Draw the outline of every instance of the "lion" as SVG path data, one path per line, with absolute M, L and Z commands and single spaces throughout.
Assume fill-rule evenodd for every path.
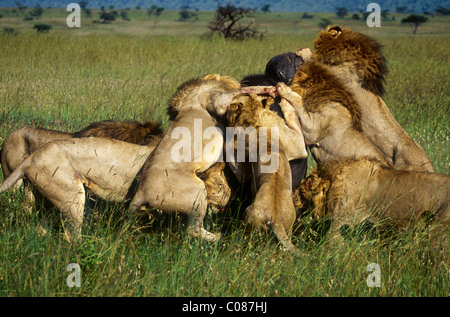
M 310 175 L 301 182 L 299 193 L 300 198 L 303 209 L 311 207 L 315 210 L 313 215 L 316 220 L 319 220 L 324 218 L 326 214 L 325 210 L 326 210 L 325 202 L 326 200 L 326 195 L 330 186 L 330 181 L 319 177 L 317 167 L 311 171 Z
M 392 165 L 397 169 L 416 171 L 434 172 L 432 164 L 422 147 L 414 141 L 395 119 L 390 112 L 382 98 L 385 77 L 388 71 L 385 58 L 381 51 L 381 45 L 371 38 L 360 33 L 338 26 L 330 26 L 326 31 L 322 30 L 314 42 L 314 52 L 307 48 L 296 52 L 306 61 L 314 61 L 326 67 L 328 71 L 335 75 L 339 80 L 354 96 L 359 108 L 362 129 L 367 138 L 378 147 L 389 160 Z
M 297 71 L 301 66 L 304 59 L 294 52 L 285 52 L 270 59 L 266 66 L 264 74 L 259 74 L 247 76 L 240 81 L 241 87 L 262 86 L 274 86 L 279 82 L 283 82 L 288 85 Z M 306 175 L 307 169 L 307 158 L 303 158 L 301 159 L 296 159 L 289 161 L 292 178 L 292 187 L 297 190 L 301 181 Z M 277 97 L 274 102 L 268 108 L 276 113 L 283 118 L 283 113 L 279 104 L 280 100 Z
M 289 161 L 295 159 L 306 158 L 307 154 L 305 145 L 295 110 L 285 101 L 279 102 L 284 115 L 284 120 L 269 108 L 273 102 L 272 98 L 259 96 L 252 94 L 243 94 L 236 97 L 229 108 L 227 115 L 228 125 L 234 128 L 237 140 L 228 136 L 226 149 L 228 161 L 233 171 L 241 183 L 251 178 L 252 190 L 254 194 L 254 201 L 245 211 L 244 217 L 250 225 L 266 229 L 270 227 L 285 250 L 292 251 L 296 250 L 289 237 L 296 217 L 296 213 L 293 201 L 291 172 Z M 245 144 L 245 159 L 239 159 L 239 143 L 241 138 Z M 263 135 L 263 128 L 270 128 Z M 250 142 L 244 142 L 247 134 Z M 259 153 L 256 155 L 255 145 L 257 145 Z M 265 137 L 264 144 L 260 144 L 263 137 Z M 262 146 L 266 148 L 267 154 L 263 151 Z
M 80 236 L 84 212 L 86 195 L 87 191 L 104 200 L 121 202 L 131 197 L 133 192 L 133 184 L 137 175 L 146 159 L 156 146 L 139 145 L 107 138 L 91 138 L 71 138 L 49 142 L 45 144 L 29 155 L 22 163 L 17 166 L 0 187 L 0 193 L 6 191 L 18 181 L 22 179 L 26 180 L 36 188 L 40 194 L 52 203 L 61 213 L 63 219 L 65 239 L 74 243 Z
M 420 219 L 431 220 L 431 241 L 435 244 L 445 240 L 450 228 L 450 175 L 433 173 L 400 170 L 396 170 L 384 163 L 367 157 L 362 158 L 333 161 L 318 165 L 308 178 L 304 180 L 301 187 L 303 196 L 308 200 L 313 202 L 316 217 L 320 219 L 326 216 L 332 219 L 330 231 L 331 239 L 335 241 L 341 237 L 342 229 L 349 227 L 353 229 L 366 221 L 373 222 L 378 222 L 385 226 L 400 228 L 417 224 Z
M 56 166 L 65 165 L 65 174 L 70 174 L 68 160 L 75 160 L 76 164 L 82 164 L 72 155 L 77 151 L 87 150 L 89 145 L 96 146 L 90 150 L 98 154 L 102 149 L 105 157 L 114 160 L 115 150 L 121 153 L 123 147 L 129 147 L 128 164 L 135 166 L 135 154 L 139 144 L 149 149 L 148 154 L 154 149 L 161 139 L 161 128 L 153 122 L 121 121 L 106 120 L 101 122 L 96 122 L 77 132 L 71 133 L 32 127 L 26 127 L 16 130 L 6 138 L 2 148 L 2 165 L 5 177 L 8 181 L 2 187 L 2 191 L 7 190 L 15 178 L 19 177 L 16 183 L 24 179 L 26 184 L 24 196 L 28 205 L 34 201 L 34 189 L 52 203 L 65 214 L 67 208 L 72 211 L 66 219 L 70 229 L 65 231 L 65 238 L 72 241 L 76 240 L 81 229 L 80 214 L 84 208 L 85 202 L 82 196 L 75 193 L 75 187 L 71 187 L 65 196 L 60 194 L 55 186 L 50 187 L 44 186 L 41 180 L 31 179 L 30 170 L 43 173 L 43 181 L 49 178 L 40 167 L 49 169 L 52 165 Z M 123 191 L 128 191 L 127 198 L 131 198 L 134 189 L 130 187 L 130 180 L 136 178 L 136 167 L 127 178 L 117 180 L 117 174 L 111 183 L 106 183 L 108 176 L 113 170 L 97 169 L 100 161 L 95 162 L 95 158 L 87 154 L 83 167 L 97 170 L 97 178 L 88 177 L 89 181 L 84 180 L 83 185 L 88 193 L 107 200 L 111 200 L 110 194 L 118 195 L 117 201 L 124 200 Z M 230 190 L 223 171 L 225 162 L 213 165 L 199 176 L 205 183 L 208 203 L 211 208 L 219 209 L 224 208 L 223 202 L 228 202 Z M 54 160 L 40 160 L 32 170 L 29 164 L 21 165 L 31 154 L 34 160 L 37 157 L 53 156 Z M 102 182 L 103 186 L 110 188 L 116 183 L 123 183 L 122 193 L 113 191 L 109 193 L 95 182 Z M 65 198 L 69 196 L 74 195 L 73 201 L 82 201 L 82 205 L 75 203 L 61 209 Z M 124 173 L 129 168 L 125 165 L 127 157 L 123 156 L 122 165 L 115 167 Z M 122 140 L 133 145 L 124 145 L 108 142 L 113 139 Z M 20 165 L 21 168 L 13 180 L 9 177 Z M 77 138 L 88 138 L 89 141 L 78 141 Z M 63 148 L 56 156 L 57 148 L 62 146 Z M 82 171 L 77 170 L 76 174 L 83 175 Z M 110 153 L 103 151 L 111 147 Z M 61 156 L 67 159 L 58 161 Z M 143 166 L 142 158 L 138 165 Z M 73 143 L 66 139 L 74 139 Z M 33 155 L 35 151 L 39 151 L 37 155 Z M 56 141 L 56 145 L 50 146 Z M 103 158 L 96 156 L 98 160 Z
M 296 74 L 290 87 L 282 83 L 277 84 L 278 94 L 292 104 L 299 116 L 302 133 L 306 144 L 310 146 L 311 152 L 317 164 L 331 160 L 347 158 L 358 158 L 364 156 L 369 156 L 383 162 L 389 163 L 385 156 L 365 135 L 362 130 L 359 109 L 355 100 L 338 79 L 323 66 L 313 61 L 305 62 Z
M 107 201 L 123 202 L 132 198 L 139 173 L 146 159 L 155 148 L 157 144 L 143 145 L 138 145 L 108 138 L 94 137 L 86 138 L 73 138 L 48 142 L 28 156 L 26 160 L 19 165 L 0 187 L 0 194 L 7 190 L 21 179 L 25 179 L 29 182 L 60 211 L 63 218 L 66 241 L 75 242 L 80 236 L 85 206 L 86 192 Z M 228 200 L 230 195 L 230 189 L 223 173 L 224 163 L 214 165 L 204 172 L 203 179 L 207 196 L 207 203 L 215 210 L 221 209 Z
M 210 207 L 213 212 L 224 212 L 226 204 L 229 200 L 231 196 L 231 189 L 228 183 L 225 174 L 226 162 L 217 162 L 210 167 L 206 171 L 197 173 L 197 175 L 200 179 L 204 181 L 206 190 L 207 198 Z
M 216 234 L 208 231 L 203 227 L 203 221 L 207 211 L 207 194 L 204 181 L 198 176 L 221 159 L 223 148 L 223 125 L 216 119 L 224 116 L 234 96 L 240 93 L 240 83 L 230 77 L 213 74 L 204 77 L 188 81 L 180 86 L 170 102 L 168 112 L 173 121 L 155 149 L 145 162 L 136 192 L 130 204 L 129 213 L 132 217 L 143 206 L 148 206 L 160 209 L 166 212 L 180 212 L 186 214 L 188 218 L 188 226 L 187 231 L 190 235 L 214 242 L 220 238 L 220 233 Z
M 33 152 L 43 145 L 51 141 L 70 138 L 93 137 L 103 137 L 120 140 L 141 145 L 148 144 L 155 141 L 162 133 L 160 126 L 156 122 L 120 121 L 107 120 L 93 123 L 79 131 L 73 133 L 28 126 L 23 127 L 13 131 L 4 139 L 0 153 L 3 174 L 5 178 L 9 176 L 15 168 L 29 156 Z
M 21 163 L 31 154 L 39 148 L 49 142 L 62 139 L 88 137 L 103 137 L 125 141 L 131 143 L 142 145 L 155 145 L 159 142 L 162 132 L 159 124 L 149 121 L 145 122 L 131 121 L 120 121 L 107 120 L 93 123 L 81 130 L 73 133 L 46 129 L 28 126 L 17 129 L 8 135 L 3 142 L 0 152 L 0 160 L 4 177 L 7 178 L 17 167 Z M 35 196 L 31 187 L 27 182 L 25 182 L 22 206 L 30 210 L 35 200 Z M 17 186 L 21 186 L 21 181 L 18 181 Z

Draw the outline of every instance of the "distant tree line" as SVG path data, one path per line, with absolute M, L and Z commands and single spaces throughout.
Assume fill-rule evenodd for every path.
M 150 16 L 154 15 L 155 16 L 159 17 L 165 9 L 163 7 L 159 7 L 156 5 L 152 5 L 150 9 L 148 9 L 147 14 Z
M 180 9 L 183 9 L 179 12 L 179 16 L 178 21 L 183 22 L 192 21 L 190 22 L 194 21 L 194 22 L 198 20 L 198 14 L 190 10 L 189 6 L 185 6 Z
M 208 27 L 210 34 L 218 34 L 226 38 L 243 40 L 249 38 L 262 38 L 264 33 L 258 29 L 253 20 L 244 24 L 242 22 L 244 18 L 252 17 L 259 10 L 256 8 L 250 8 L 238 7 L 230 3 L 223 6 L 219 4 L 214 19 L 209 23 Z M 23 15 L 25 20 L 39 19 L 45 11 L 38 3 L 34 8 L 29 9 L 21 1 L 15 1 L 17 9 L 8 9 L 0 12 L 0 19 L 3 14 L 14 15 L 18 14 Z M 99 15 L 100 20 L 94 20 L 94 23 L 110 23 L 114 21 L 119 17 L 123 20 L 130 21 L 129 12 L 129 8 L 119 10 L 115 10 L 114 5 L 110 4 L 108 10 L 102 5 Z M 413 34 L 416 34 L 419 26 L 427 22 L 428 18 L 422 15 L 412 14 L 402 20 L 400 24 L 407 24 L 413 26 Z M 179 16 L 177 21 L 184 22 L 194 22 L 198 20 L 197 10 L 191 10 L 188 5 L 179 10 Z M 359 13 L 351 13 L 345 6 L 335 8 L 337 17 L 343 19 L 348 17 L 354 20 L 361 20 Z M 148 16 L 154 16 L 159 17 L 166 9 L 153 4 L 147 11 Z M 424 12 L 425 15 L 450 15 L 450 7 L 438 7 L 434 13 L 430 12 Z M 89 17 L 92 15 L 92 11 L 88 7 L 88 1 L 84 0 L 78 2 L 85 15 Z M 33 26 L 40 33 L 48 32 L 51 28 L 51 26 L 40 23 Z M 328 19 L 322 18 L 318 24 L 319 28 L 324 28 L 333 23 Z M 381 11 L 381 16 L 383 20 L 394 19 L 389 17 L 390 11 L 386 9 Z M 404 13 L 408 11 L 408 6 L 396 6 L 396 13 Z M 260 9 L 264 13 L 270 12 L 271 4 L 263 4 Z M 304 11 L 301 16 L 302 19 L 311 19 L 315 16 Z M 360 11 L 363 20 L 366 20 L 368 16 L 371 12 Z M 12 34 L 14 29 L 6 28 L 5 33 Z M 138 5 L 135 9 L 139 10 L 141 9 Z
M 413 26 L 413 34 L 416 34 L 419 26 L 427 22 L 428 18 L 422 15 L 416 14 L 412 14 L 405 18 L 401 20 L 401 24 L 407 24 Z M 345 18 L 349 13 L 348 9 L 345 7 L 336 7 L 336 15 L 340 18 Z M 450 8 L 439 7 L 435 10 L 436 14 L 445 15 L 450 15 Z M 326 19 L 322 19 L 319 23 L 319 28 L 324 28 L 328 25 L 332 24 L 330 20 Z M 381 19 L 385 20 L 389 19 L 389 9 L 381 10 Z M 395 9 L 397 13 L 404 13 L 409 9 L 405 6 L 399 6 Z M 370 12 L 362 12 L 364 21 L 366 20 Z M 359 21 L 359 16 L 356 12 L 351 18 Z M 434 15 L 430 12 L 425 11 L 424 14 L 433 16 Z

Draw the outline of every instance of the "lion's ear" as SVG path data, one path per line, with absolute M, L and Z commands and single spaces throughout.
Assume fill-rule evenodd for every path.
M 305 179 L 304 178 L 301 182 L 300 188 L 304 195 L 305 194 L 313 189 L 312 188 L 313 177 L 310 176 Z
M 323 185 L 321 189 L 321 191 L 325 194 L 327 193 L 331 185 L 330 181 L 328 180 L 322 180 L 321 186 L 322 185 Z
M 243 103 L 239 101 L 235 101 L 237 102 L 232 102 L 229 106 L 228 108 L 230 112 L 236 112 L 241 108 L 243 107 Z
M 236 123 L 236 120 L 239 113 L 239 108 L 240 110 L 243 105 L 242 102 L 233 102 L 228 108 L 227 112 L 227 116 L 228 126 L 229 126 L 233 127 Z
M 337 26 L 332 26 L 328 28 L 328 33 L 333 37 L 337 38 L 342 34 L 342 30 L 341 27 L 336 25 Z
M 219 74 L 211 74 L 207 75 L 203 78 L 206 80 L 214 80 L 219 81 L 221 77 Z

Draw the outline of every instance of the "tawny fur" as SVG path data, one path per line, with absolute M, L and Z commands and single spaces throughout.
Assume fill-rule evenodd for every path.
M 73 137 L 75 138 L 88 137 L 101 137 L 119 140 L 140 145 L 144 145 L 155 142 L 158 142 L 162 132 L 160 127 L 157 123 L 151 122 L 125 121 L 117 121 L 107 120 L 93 123 L 81 130 L 73 133 L 46 129 L 28 126 L 17 129 L 8 135 L 3 142 L 0 154 L 2 169 L 4 176 L 8 177 L 16 167 L 38 148 L 51 141 L 65 139 Z
M 250 225 L 266 229 L 271 228 L 284 248 L 290 251 L 296 250 L 289 237 L 296 215 L 292 197 L 292 181 L 289 160 L 296 158 L 305 158 L 307 154 L 297 118 L 294 109 L 284 102 L 280 103 L 286 121 L 267 108 L 273 101 L 270 97 L 263 97 L 252 94 L 238 95 L 229 108 L 227 115 L 229 126 L 236 128 L 253 128 L 256 136 L 253 140 L 260 147 L 260 128 L 266 128 L 277 127 L 279 132 L 279 144 L 278 149 L 273 148 L 272 139 L 269 128 L 267 135 L 267 149 L 272 159 L 277 161 L 278 166 L 274 172 L 264 172 L 263 168 L 274 162 L 262 162 L 259 152 L 254 163 L 250 162 L 250 147 L 256 145 L 245 142 L 245 161 L 239 162 L 234 152 L 232 168 L 240 182 L 252 177 L 252 190 L 255 197 L 253 203 L 245 210 L 245 217 Z M 234 150 L 238 148 L 237 140 L 232 139 Z M 248 139 L 251 140 L 251 134 Z
M 141 144 L 153 149 L 159 142 L 161 138 L 161 130 L 158 124 L 152 122 L 122 121 L 108 121 L 94 123 L 80 131 L 73 133 L 51 130 L 33 127 L 24 127 L 14 131 L 4 141 L 1 153 L 3 173 L 6 179 L 31 155 L 38 150 L 41 151 L 35 157 L 41 157 L 36 164 L 36 172 L 47 177 L 44 170 L 39 169 L 37 165 L 48 168 L 65 164 L 63 162 L 74 155 L 75 151 L 85 150 L 84 159 L 86 168 L 95 169 L 94 165 L 99 164 L 101 158 L 97 156 L 98 162 L 94 158 L 90 158 L 91 151 L 98 153 L 106 148 L 111 147 L 109 139 L 116 139 L 137 145 Z M 223 172 L 224 163 L 212 166 L 210 170 L 205 171 L 202 179 L 205 183 L 208 202 L 212 208 L 218 209 L 222 207 L 221 203 L 226 202 L 230 194 L 230 190 Z M 35 200 L 35 189 L 42 192 L 42 182 L 38 182 L 30 176 L 22 175 L 25 182 L 23 206 L 30 210 Z M 45 188 L 43 195 L 44 199 L 53 196 L 50 200 L 58 209 L 62 202 L 63 196 L 69 193 L 62 193 L 61 188 Z M 131 145 L 121 145 L 121 143 L 113 143 L 113 151 L 109 154 L 114 160 L 116 150 L 120 151 L 122 147 L 130 147 L 129 158 L 129 165 L 135 165 L 133 154 L 139 147 Z M 79 233 L 81 223 L 74 226 L 73 219 L 69 217 L 68 221 L 72 229 L 66 232 L 67 239 L 75 238 Z M 103 198 L 101 194 L 102 190 L 95 186 L 91 188 L 95 181 L 84 183 L 88 191 Z M 45 158 L 45 153 L 51 153 L 56 157 L 63 157 L 62 161 L 53 161 L 49 158 Z M 75 138 L 74 142 L 63 142 L 58 146 L 58 141 L 70 138 Z M 96 147 L 87 152 L 86 143 Z M 109 170 L 99 177 L 107 178 L 111 171 Z M 58 153 L 54 150 L 60 148 L 63 144 L 66 148 Z M 79 141 L 75 139 L 90 137 L 88 141 Z M 69 204 L 67 208 L 76 208 Z M 84 203 L 84 196 L 80 201 Z M 75 164 L 81 163 L 76 160 Z M 78 197 L 76 193 L 73 197 Z M 124 165 L 123 170 L 127 169 Z M 20 178 L 17 183 L 21 182 Z
M 361 130 L 360 114 L 354 98 L 328 69 L 313 61 L 306 61 L 294 77 L 291 87 L 281 83 L 276 86 L 280 96 L 285 99 L 294 107 L 300 120 L 301 127 L 305 141 L 308 145 L 312 145 L 311 152 L 316 162 L 321 163 L 331 160 L 349 158 L 356 158 L 364 156 L 370 156 L 381 161 L 388 161 L 384 155 L 365 135 Z
M 302 204 L 302 209 L 311 205 L 314 209 L 314 217 L 318 220 L 324 218 L 326 214 L 326 208 L 325 203 L 326 199 L 326 195 L 330 186 L 330 181 L 324 178 L 319 178 L 317 168 L 312 170 L 310 175 L 301 182 L 299 193 L 299 197 Z
M 71 242 L 75 242 L 80 236 L 85 204 L 85 192 L 87 191 L 105 200 L 121 202 L 132 196 L 133 183 L 144 162 L 155 146 L 141 146 L 121 141 L 103 138 L 70 138 L 63 140 L 58 140 L 47 143 L 28 156 L 11 174 L 0 187 L 0 193 L 4 192 L 21 179 L 27 180 L 35 188 L 59 210 L 64 221 L 66 239 Z
M 146 205 L 160 209 L 166 212 L 180 212 L 188 215 L 188 233 L 194 236 L 203 238 L 209 241 L 217 241 L 221 235 L 208 232 L 203 226 L 203 220 L 207 211 L 207 199 L 206 184 L 198 175 L 208 169 L 219 159 L 219 155 L 223 148 L 223 126 L 214 118 L 223 116 L 232 100 L 239 92 L 240 83 L 229 77 L 212 74 L 203 78 L 191 80 L 180 86 L 170 102 L 168 111 L 173 121 L 155 150 L 149 157 L 145 163 L 136 193 L 130 205 L 130 214 L 136 213 L 141 206 Z M 180 141 L 179 136 L 174 137 L 173 133 L 181 130 L 189 132 L 191 138 L 199 138 L 195 140 L 188 140 L 191 156 L 187 161 L 178 161 L 174 159 L 172 150 Z M 215 129 L 222 132 L 210 140 L 203 139 L 203 134 L 206 129 Z M 195 152 L 194 145 L 197 141 L 201 146 L 201 157 L 192 157 Z M 207 144 L 214 144 L 215 153 L 202 153 Z M 194 135 L 199 129 L 202 135 Z M 225 203 L 230 197 L 224 197 Z
M 255 128 L 256 133 L 260 127 L 267 128 L 267 139 L 271 139 L 271 128 L 274 127 L 278 128 L 280 149 L 282 148 L 288 160 L 292 160 L 307 157 L 307 153 L 300 125 L 294 108 L 284 101 L 280 102 L 281 109 L 284 119 L 276 113 L 270 110 L 269 107 L 273 102 L 273 98 L 268 96 L 259 96 L 253 93 L 247 94 L 237 95 L 229 107 L 227 114 L 228 126 L 234 128 Z M 237 150 L 237 140 L 229 138 L 229 141 L 233 142 L 233 148 Z M 246 153 L 248 155 L 250 143 L 245 143 Z M 231 161 L 232 168 L 235 173 L 240 172 L 236 170 Z M 235 129 L 234 133 L 239 135 L 239 130 Z M 259 133 L 256 139 L 259 145 Z M 243 182 L 245 179 L 240 178 L 239 181 Z M 247 132 L 243 129 L 242 133 Z
M 125 121 L 114 121 L 108 120 L 106 121 L 96 122 L 79 131 L 74 133 L 45 129 L 37 127 L 26 126 L 18 129 L 9 134 L 4 141 L 0 153 L 1 164 L 4 177 L 7 178 L 17 167 L 21 163 L 31 154 L 39 148 L 48 143 L 53 141 L 71 138 L 92 137 L 102 137 L 120 140 L 131 143 L 141 145 L 151 145 L 156 146 L 161 137 L 161 128 L 157 123 L 151 122 Z M 22 206 L 29 210 L 34 205 L 35 197 L 31 185 L 25 181 L 23 201 Z M 21 186 L 19 181 L 16 186 Z
M 204 90 L 211 89 L 217 92 L 236 90 L 240 88 L 240 83 L 231 77 L 227 76 L 221 76 L 217 74 L 211 74 L 201 78 L 192 79 L 186 82 L 181 85 L 173 96 L 168 106 L 167 110 L 170 120 L 174 120 L 181 109 L 185 108 L 189 103 L 192 93 L 192 87 L 196 87 L 205 86 Z M 215 103 L 214 99 L 216 94 L 208 92 L 205 100 L 202 100 L 202 103 Z M 193 98 L 199 98 L 199 96 L 193 96 Z
M 314 42 L 315 49 L 312 53 L 309 49 L 303 49 L 297 52 L 305 61 L 314 61 L 326 67 L 331 73 L 337 77 L 349 92 L 353 94 L 360 111 L 362 129 L 367 138 L 379 148 L 390 162 L 397 169 L 430 172 L 434 171 L 432 164 L 422 147 L 413 140 L 394 118 L 381 97 L 384 91 L 384 83 L 387 72 L 386 61 L 381 51 L 381 45 L 371 38 L 347 28 L 336 26 L 330 26 L 327 31 L 321 31 Z
M 354 71 L 356 71 L 361 81 L 361 86 L 366 89 L 377 95 L 382 96 L 384 92 L 384 83 L 388 70 L 385 57 L 382 53 L 382 46 L 372 38 L 363 34 L 348 29 L 337 26 L 333 26 L 326 30 L 322 30 L 314 41 L 314 49 L 313 56 L 314 60 L 322 64 L 335 66 L 344 65 L 348 62 Z
M 362 158 L 357 160 L 345 160 L 330 162 L 318 166 L 302 184 L 303 197 L 313 202 L 318 209 L 316 215 L 319 219 L 326 215 L 331 218 L 333 222 L 330 231 L 331 238 L 335 239 L 339 237 L 340 227 L 347 225 L 353 228 L 366 220 L 380 223 L 386 226 L 398 228 L 414 225 L 422 218 L 432 219 L 432 241 L 436 243 L 444 241 L 449 233 L 450 223 L 450 175 L 409 171 L 395 170 L 383 163 L 369 158 Z M 315 190 L 320 186 L 324 187 L 325 191 Z M 311 187 L 307 186 L 307 182 L 315 185 Z
M 361 116 L 359 108 L 356 101 L 351 93 L 349 93 L 341 83 L 337 77 L 332 75 L 326 68 L 315 62 L 306 62 L 296 74 L 292 81 L 291 88 L 303 98 L 304 105 L 308 112 L 315 112 L 321 110 L 320 108 L 331 101 L 339 103 L 347 109 L 351 116 L 353 126 L 357 131 L 362 131 L 361 124 Z
M 221 210 L 230 198 L 231 193 L 231 189 L 228 184 L 224 171 L 226 163 L 224 162 L 217 162 L 210 167 L 206 171 L 198 173 L 197 176 L 204 181 L 207 195 L 207 199 L 211 206 L 215 212 Z

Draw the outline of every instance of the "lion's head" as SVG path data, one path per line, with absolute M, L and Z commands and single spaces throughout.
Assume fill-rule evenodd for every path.
M 174 120 L 180 110 L 192 107 L 193 104 L 199 104 L 212 114 L 221 116 L 224 115 L 232 99 L 239 91 L 240 83 L 231 77 L 214 74 L 210 74 L 202 78 L 198 78 L 190 80 L 182 84 L 172 98 L 169 104 L 167 111 L 171 120 Z
M 251 126 L 257 128 L 262 126 L 266 126 L 269 121 L 275 121 L 280 124 L 284 121 L 280 116 L 278 119 L 275 113 L 270 112 L 269 108 L 274 102 L 274 98 L 267 96 L 262 96 L 251 93 L 249 94 L 240 94 L 235 97 L 229 107 L 227 114 L 228 126 L 239 126 L 246 127 Z
M 311 59 L 328 66 L 338 66 L 350 68 L 357 73 L 362 87 L 380 96 L 384 93 L 384 81 L 388 71 L 385 58 L 381 51 L 383 46 L 370 37 L 350 29 L 337 26 L 330 26 L 326 31 L 322 30 L 314 41 L 314 52 L 312 53 L 306 49 L 299 51 L 298 54 L 306 60 Z
M 197 174 L 199 178 L 203 180 L 205 183 L 208 201 L 213 212 L 217 212 L 222 210 L 227 204 L 231 196 L 231 188 L 230 188 L 224 173 L 225 163 L 221 162 L 215 164 L 205 171 Z
M 326 199 L 328 190 L 331 184 L 330 181 L 320 177 L 318 169 L 314 169 L 308 177 L 301 182 L 300 189 L 300 195 L 303 205 L 311 205 L 314 209 L 314 217 L 318 220 L 323 218 L 326 214 Z

